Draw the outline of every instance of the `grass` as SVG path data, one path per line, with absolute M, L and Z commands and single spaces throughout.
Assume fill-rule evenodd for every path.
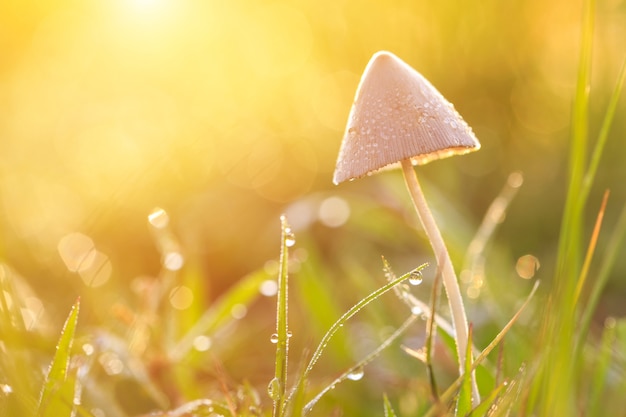
M 40 325 L 32 327 L 27 311 L 27 282 L 9 267 L 1 267 L 0 277 L 0 416 L 140 416 L 152 411 L 152 416 L 283 416 L 328 415 L 341 408 L 346 415 L 425 416 L 519 416 L 620 415 L 626 407 L 625 380 L 626 319 L 608 318 L 597 332 L 592 329 L 593 316 L 626 236 L 626 204 L 612 200 L 607 189 L 601 202 L 590 199 L 626 76 L 626 64 L 621 70 L 596 139 L 590 139 L 589 103 L 595 1 L 585 1 L 578 80 L 573 101 L 567 194 L 561 224 L 555 277 L 536 296 L 537 283 L 524 301 L 520 298 L 511 318 L 497 318 L 502 325 L 491 337 L 477 337 L 485 330 L 477 324 L 471 325 L 463 376 L 442 370 L 457 360 L 452 328 L 440 306 L 438 285 L 421 286 L 423 264 L 397 277 L 385 259 L 379 271 L 364 270 L 346 254 L 339 254 L 343 268 L 332 269 L 313 241 L 302 239 L 309 256 L 303 260 L 294 255 L 297 246 L 286 216 L 281 219 L 281 245 L 276 271 L 265 267 L 244 277 L 207 308 L 173 311 L 166 301 L 177 280 L 166 274 L 129 311 L 120 307 L 114 320 L 102 320 L 95 326 L 82 326 L 82 315 L 96 315 L 98 298 L 90 297 L 68 307 L 68 316 L 62 328 Z M 236 331 L 244 320 L 236 312 L 253 310 L 264 302 L 258 288 L 271 288 L 276 276 L 276 331 L 274 335 L 242 334 Z M 263 362 L 270 371 L 238 380 L 229 378 L 228 363 L 221 362 L 229 351 L 242 352 L 241 344 L 253 345 L 253 358 L 234 355 L 229 364 L 246 361 Z M 330 297 L 332 276 L 345 273 L 361 297 L 347 310 L 339 306 L 339 297 Z M 483 270 L 487 245 L 496 221 L 482 225 L 478 238 L 480 248 L 469 254 L 467 265 Z M 289 279 L 293 270 L 297 270 L 295 288 L 299 321 L 289 320 Z M 471 373 L 476 373 L 483 401 L 472 404 Z M 351 328 L 360 330 L 371 343 L 353 355 L 360 338 L 345 330 Z M 623 206 L 616 224 L 604 224 L 608 208 Z M 192 286 L 201 280 L 192 270 L 184 278 Z M 512 200 L 516 186 L 506 188 L 505 207 Z M 608 234 L 608 243 L 598 252 L 600 235 Z M 387 326 L 385 334 L 372 338 L 373 330 Z M 423 347 L 416 350 L 406 344 L 419 340 Z M 260 347 L 272 341 L 275 351 Z M 417 327 L 423 334 L 411 336 Z M 291 343 L 292 335 L 301 343 Z M 590 225 L 588 213 L 595 219 Z M 378 288 L 370 287 L 378 279 Z

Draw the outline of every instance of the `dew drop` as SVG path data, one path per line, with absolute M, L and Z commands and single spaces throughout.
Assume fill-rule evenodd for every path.
M 415 305 L 411 307 L 411 313 L 416 316 L 422 314 L 423 312 L 422 308 L 419 306 Z
M 149 223 L 154 227 L 158 229 L 163 229 L 167 227 L 169 223 L 169 215 L 164 209 L 156 207 L 149 215 L 148 218 Z
M 277 333 L 273 333 L 270 338 L 270 342 L 273 344 L 276 344 L 278 342 L 279 338 L 278 334 Z
M 208 336 L 204 335 L 200 335 L 195 338 L 193 344 L 194 349 L 198 351 L 199 352 L 204 352 L 210 349 L 212 342 L 210 338 Z
M 94 353 L 95 349 L 93 345 L 89 343 L 86 343 L 82 345 L 82 349 L 85 354 L 85 355 L 90 356 Z
M 421 271 L 411 271 L 410 275 L 408 280 L 410 284 L 416 286 L 421 284 L 423 280 Z
M 295 245 L 296 241 L 295 234 L 292 232 L 291 228 L 285 228 L 284 232 L 285 234 L 285 243 L 287 247 L 291 247 Z
M 178 271 L 184 266 L 185 260 L 182 254 L 176 251 L 172 251 L 164 254 L 162 261 L 163 266 L 168 270 L 173 271 Z
M 287 338 L 291 338 L 293 335 L 294 334 L 290 331 L 288 331 L 287 334 Z
M 277 378 L 273 378 L 268 385 L 268 394 L 271 399 L 275 401 L 281 400 L 280 399 L 281 395 L 280 382 Z
M 364 370 L 361 366 L 353 371 L 347 374 L 346 378 L 353 381 L 357 381 L 362 379 L 364 375 Z
M 274 280 L 265 280 L 261 285 L 259 289 L 259 292 L 263 295 L 269 297 L 276 295 L 278 287 L 277 282 Z
M 98 360 L 104 369 L 107 374 L 111 376 L 120 374 L 124 369 L 124 364 L 115 353 L 109 352 L 103 352 L 98 359 Z

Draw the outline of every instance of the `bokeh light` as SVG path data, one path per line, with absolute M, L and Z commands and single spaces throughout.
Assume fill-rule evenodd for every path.
M 206 295 L 213 298 L 241 277 L 276 258 L 279 214 L 286 213 L 304 243 L 309 229 L 326 251 L 361 250 L 363 241 L 385 242 L 377 237 L 387 232 L 385 221 L 367 219 L 377 205 L 394 211 L 403 206 L 401 189 L 382 189 L 383 177 L 334 187 L 331 181 L 340 141 L 359 78 L 373 52 L 389 49 L 421 72 L 451 101 L 475 131 L 482 144 L 481 152 L 424 167 L 421 172 L 469 221 L 477 224 L 510 171 L 522 170 L 526 182 L 502 226 L 502 240 L 512 245 L 512 253 L 533 253 L 549 266 L 560 223 L 563 189 L 570 108 L 578 60 L 580 4 L 564 0 L 512 2 L 438 2 L 278 1 L 269 2 L 181 0 L 45 1 L 27 0 L 0 4 L 0 37 L 4 55 L 0 65 L 0 97 L 4 110 L 0 116 L 0 227 L 3 232 L 2 258 L 29 280 L 43 303 L 71 303 L 81 291 L 108 287 L 126 296 L 133 276 L 157 276 L 162 268 L 180 275 L 193 266 L 207 282 Z M 592 91 L 592 130 L 596 127 L 620 66 L 626 30 L 622 1 L 608 1 L 598 5 Z M 616 180 L 625 174 L 618 145 L 610 145 L 599 178 L 603 188 L 612 188 L 612 200 L 624 199 L 626 191 Z M 330 234 L 365 224 L 373 229 L 340 239 Z M 623 118 L 616 117 L 613 135 L 620 136 L 626 128 Z M 79 286 L 68 270 L 80 276 Z
M 535 256 L 531 255 L 522 255 L 517 261 L 515 269 L 517 273 L 521 278 L 526 279 L 532 279 L 540 267 L 540 262 Z
M 193 302 L 194 298 L 193 292 L 189 287 L 183 286 L 178 286 L 173 288 L 170 292 L 169 299 L 171 306 L 179 310 L 184 310 L 190 307 Z

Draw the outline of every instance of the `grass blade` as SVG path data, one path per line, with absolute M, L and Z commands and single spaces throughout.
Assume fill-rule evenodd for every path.
M 60 408 L 65 409 L 67 416 L 72 414 L 71 406 L 73 398 L 59 398 L 59 392 L 65 391 L 64 386 L 68 378 L 68 371 L 71 354 L 71 349 L 73 342 L 78 319 L 80 304 L 80 298 L 73 306 L 67 319 L 64 325 L 57 345 L 55 354 L 44 382 L 39 401 L 37 416 L 44 416 L 49 415 L 51 416 L 60 417 L 58 408 L 52 406 L 56 399 L 65 404 Z
M 434 344 L 437 329 L 436 320 L 436 314 L 438 303 L 440 290 L 440 286 L 438 282 L 441 276 L 438 272 L 435 276 L 432 290 L 431 299 L 430 313 L 428 316 L 426 331 L 426 343 L 425 362 L 429 379 L 429 384 L 431 391 L 431 395 L 435 403 L 439 403 L 439 395 L 432 362 L 433 358 Z
M 388 283 L 381 287 L 364 298 L 351 308 L 334 323 L 323 338 L 313 355 L 305 371 L 304 376 L 308 376 L 314 366 L 319 359 L 329 341 L 338 330 L 352 317 L 368 304 L 390 290 L 397 285 L 413 276 L 413 274 L 418 273 L 428 265 L 424 264 Z
M 362 299 L 339 318 L 331 327 L 323 337 L 311 358 L 308 364 L 300 378 L 297 385 L 303 384 L 308 378 L 308 376 L 321 356 L 324 350 L 336 332 L 351 318 L 370 303 L 392 289 L 397 285 L 403 282 L 418 273 L 420 273 L 428 264 L 423 264 L 398 278 L 394 279 Z M 291 397 L 286 400 L 289 402 Z
M 386 394 L 383 394 L 384 406 L 384 417 L 396 417 L 396 415 Z
M 604 195 L 597 217 L 593 232 L 589 244 L 581 272 L 579 277 L 574 295 L 573 306 L 577 305 L 588 274 L 589 269 L 597 243 L 609 195 L 609 191 L 607 190 Z
M 625 206 L 611 237 L 604 258 L 603 262 L 594 285 L 592 289 L 591 294 L 582 316 L 582 323 L 579 334 L 578 347 L 579 351 L 586 338 L 592 315 L 595 310 L 600 296 L 606 284 L 610 270 L 611 270 L 616 259 L 617 251 L 626 232 L 626 208 Z M 612 124 L 621 93 L 623 89 L 626 78 L 626 59 L 624 59 L 618 80 L 612 94 L 603 122 L 595 149 L 581 191 L 581 198 L 586 199 L 594 180 L 596 171 Z
M 489 344 L 476 358 L 472 363 L 471 371 L 474 371 L 479 365 L 502 340 L 514 324 L 519 318 L 524 310 L 527 306 L 534 295 L 539 285 L 540 281 L 536 281 L 534 286 L 527 298 L 519 309 L 509 321 Z M 442 403 L 446 403 L 450 401 L 463 382 L 463 376 L 459 376 L 446 390 L 440 397 Z M 440 410 L 438 404 L 434 404 L 423 417 L 432 417 L 437 416 Z
M 611 271 L 619 253 L 623 241 L 626 234 L 626 206 L 624 206 L 609 241 L 604 253 L 604 257 L 598 273 L 588 301 L 582 316 L 580 330 L 578 345 L 580 350 L 586 338 L 592 318 L 598 304 L 601 295 L 606 285 Z
M 501 392 L 507 385 L 507 383 L 503 382 L 490 392 L 488 396 L 484 398 L 482 402 L 468 414 L 468 417 L 472 416 L 473 417 L 487 416 L 489 410 L 495 402 L 498 396 Z
M 572 393 L 574 365 L 571 360 L 575 347 L 574 339 L 575 329 L 575 278 L 579 277 L 582 264 L 582 238 L 586 198 L 582 199 L 580 193 L 587 168 L 587 162 L 590 76 L 591 72 L 594 21 L 595 17 L 595 0 L 585 0 L 583 4 L 582 31 L 579 66 L 572 112 L 571 137 L 569 160 L 569 177 L 567 193 L 560 231 L 554 289 L 553 294 L 555 311 L 563 313 L 548 315 L 550 337 L 548 353 L 542 360 L 541 378 L 536 379 L 535 384 L 541 385 L 540 408 L 537 412 L 539 416 L 569 415 L 573 413 Z
M 579 194 L 581 202 L 579 204 L 585 204 L 594 181 L 598 166 L 607 140 L 609 135 L 621 94 L 626 78 L 626 58 L 622 65 L 618 79 L 609 101 L 595 147 L 586 173 Z
M 496 230 L 501 223 L 509 206 L 518 192 L 522 185 L 524 180 L 521 172 L 514 172 L 509 175 L 505 184 L 497 196 L 490 205 L 487 210 L 479 227 L 469 245 L 464 260 L 460 278 L 466 284 L 474 285 L 479 280 L 484 279 L 485 263 L 485 251 Z
M 595 365 L 595 369 L 591 386 L 591 391 L 588 406 L 587 415 L 594 416 L 603 415 L 603 409 L 601 401 L 612 357 L 612 347 L 616 338 L 616 321 L 612 318 L 606 319 L 604 330 L 602 334 L 602 340 L 599 353 Z
M 290 227 L 284 214 L 280 218 L 281 222 L 281 245 L 278 280 L 277 305 L 277 315 L 276 334 L 272 335 L 272 342 L 276 342 L 275 371 L 275 376 L 270 383 L 268 390 L 271 398 L 274 402 L 273 417 L 283 416 L 284 403 L 287 381 L 288 341 L 288 322 L 287 318 L 288 302 L 288 263 L 289 249 L 295 241 Z
M 569 178 L 568 189 L 560 232 L 557 265 L 557 289 L 566 290 L 569 281 L 566 277 L 577 276 L 580 265 L 580 253 L 582 230 L 583 213 L 585 202 L 579 197 L 587 164 L 589 90 L 592 56 L 593 34 L 595 11 L 595 0 L 586 0 L 584 3 L 581 48 L 574 102 L 572 111 L 571 144 L 569 159 Z
M 457 402 L 455 412 L 455 416 L 460 417 L 468 415 L 472 409 L 472 352 L 471 348 L 472 344 L 472 324 L 468 328 L 468 344 L 464 363 L 464 367 L 460 389 L 457 399 Z
M 330 383 L 304 407 L 304 413 L 305 415 L 312 410 L 312 409 L 322 396 L 329 392 L 338 384 L 348 379 L 357 372 L 363 372 L 363 368 L 377 357 L 379 356 L 381 352 L 389 346 L 403 334 L 419 317 L 415 315 L 412 315 L 397 329 L 373 351 Z
M 238 282 L 215 302 L 211 308 L 205 312 L 198 321 L 173 348 L 170 353 L 170 358 L 175 362 L 181 360 L 192 350 L 194 342 L 198 336 L 211 335 L 222 326 L 233 318 L 231 313 L 233 306 L 240 304 L 247 306 L 255 299 L 259 296 L 259 289 L 262 283 L 269 279 L 274 278 L 262 268 L 246 277 Z

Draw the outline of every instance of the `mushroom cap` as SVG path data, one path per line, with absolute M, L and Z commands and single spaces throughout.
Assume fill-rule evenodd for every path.
M 333 178 L 335 184 L 364 176 L 385 168 L 394 168 L 401 160 L 410 159 L 414 165 L 427 163 L 433 160 L 471 152 L 480 149 L 480 144 L 471 129 L 454 108 L 421 74 L 390 52 L 380 51 L 373 55 L 362 76 L 348 120 Z

